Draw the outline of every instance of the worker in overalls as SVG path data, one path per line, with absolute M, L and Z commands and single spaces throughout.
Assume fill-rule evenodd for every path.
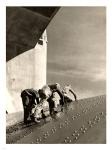
M 64 99 L 61 87 L 59 83 L 55 83 L 55 84 L 48 85 L 49 89 L 50 87 L 51 93 L 51 94 L 49 98 L 48 99 L 50 111 L 50 114 L 53 114 L 54 112 L 58 112 L 59 108 L 58 110 L 58 106 L 63 106 L 64 104 Z
M 39 104 L 39 95 L 37 90 L 31 89 L 26 89 L 22 91 L 21 94 L 22 101 L 23 105 L 24 113 L 24 123 L 29 123 L 31 120 L 31 111 L 34 106 L 35 108 L 35 105 Z

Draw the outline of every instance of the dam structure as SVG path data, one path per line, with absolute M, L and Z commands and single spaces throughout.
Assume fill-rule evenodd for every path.
M 33 49 L 28 50 L 28 51 L 23 53 L 7 62 L 7 90 L 8 90 L 7 92 L 9 96 L 7 99 L 7 108 L 6 108 L 8 113 L 12 113 L 22 111 L 23 107 L 22 108 L 22 103 L 20 95 L 22 90 L 29 88 L 33 88 L 38 89 L 42 87 L 42 86 L 46 84 L 46 72 L 47 46 L 47 38 L 46 31 L 44 31 L 44 32 L 41 39 L 40 40 L 42 43 L 42 45 L 38 43 L 36 45 Z
M 8 114 L 15 113 L 22 111 L 23 111 L 23 108 L 21 99 L 20 95 L 22 90 L 29 88 L 33 88 L 38 89 L 42 87 L 42 86 L 46 84 L 47 56 L 47 37 L 46 28 L 49 23 L 58 10 L 60 8 L 56 7 L 7 7 L 6 10 L 6 61 L 7 61 L 6 65 L 6 69 L 7 77 L 6 76 L 7 92 L 6 111 Z
M 93 97 L 78 99 L 77 101 L 65 103 L 63 106 L 61 105 L 60 110 L 55 113 L 50 115 L 46 117 L 42 117 L 38 123 L 32 122 L 26 125 L 23 121 L 23 106 L 21 98 L 21 91 L 25 89 L 33 88 L 38 90 L 44 85 L 46 84 L 47 64 L 47 50 L 48 42 L 46 29 L 49 24 L 60 8 L 61 7 L 52 7 L 6 7 L 6 143 L 9 144 L 106 144 L 106 95 L 100 95 Z

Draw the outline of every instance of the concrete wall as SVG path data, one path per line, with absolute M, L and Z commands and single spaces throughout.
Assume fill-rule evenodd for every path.
M 26 88 L 34 88 L 38 89 L 42 87 L 45 83 L 46 85 L 46 71 L 47 47 L 47 36 L 45 31 L 42 37 L 43 45 L 42 45 L 38 43 L 37 44 L 34 48 L 19 55 L 7 62 L 6 66 L 7 76 L 7 94 L 6 109 L 8 112 L 9 113 L 13 113 L 18 112 L 23 110 L 22 102 L 20 97 L 21 91 L 22 90 Z

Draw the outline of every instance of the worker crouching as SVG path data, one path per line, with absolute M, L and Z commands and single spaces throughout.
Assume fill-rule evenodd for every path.
M 38 90 L 30 89 L 26 89 L 22 91 L 21 94 L 22 101 L 23 105 L 24 113 L 24 123 L 26 123 L 26 124 L 30 122 L 31 122 L 31 112 L 32 108 L 38 104 L 39 104 L 39 95 L 37 91 Z
M 50 85 L 46 85 L 44 86 L 40 89 L 38 91 L 33 89 L 27 89 L 23 91 L 22 90 L 21 96 L 23 104 L 24 112 L 24 123 L 30 122 L 29 121 L 29 120 L 34 122 L 39 123 L 42 118 L 45 118 L 50 115 L 54 115 L 54 114 L 59 112 L 63 110 L 64 103 L 65 104 L 69 102 L 76 101 L 77 101 L 77 99 L 76 95 L 72 89 L 71 86 L 68 85 L 64 87 L 64 89 L 63 90 L 57 82 L 56 84 Z M 73 97 L 72 99 L 69 95 L 69 93 L 71 93 Z
M 39 123 L 42 118 L 45 118 L 50 115 L 49 109 L 49 105 L 47 101 L 46 100 L 46 99 L 42 100 L 41 99 L 40 103 L 34 106 L 31 111 L 31 115 L 32 121 L 37 122 L 35 123 Z

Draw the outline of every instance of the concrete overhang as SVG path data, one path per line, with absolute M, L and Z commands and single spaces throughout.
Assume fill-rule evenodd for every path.
M 6 61 L 8 61 L 13 58 L 22 53 L 28 50 L 33 48 L 36 44 L 44 31 L 52 19 L 59 9 L 61 7 L 6 7 Z

